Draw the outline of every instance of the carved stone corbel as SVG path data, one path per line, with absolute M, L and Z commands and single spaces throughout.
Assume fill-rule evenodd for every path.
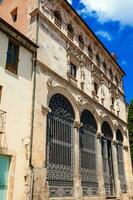
M 79 129 L 83 124 L 81 122 L 77 121 L 75 121 L 74 124 L 74 128 L 75 128 Z
M 41 106 L 42 114 L 45 115 L 47 115 L 50 111 L 51 113 L 51 109 L 48 107 L 44 107 L 42 104 Z
M 128 151 L 128 146 L 126 145 L 124 145 L 123 148 L 125 151 Z
M 101 139 L 102 137 L 102 133 L 101 132 L 97 132 L 97 136 L 96 134 L 97 138 L 97 139 Z
M 46 83 L 47 83 L 48 88 L 52 88 L 54 86 L 54 82 L 52 78 L 49 76 Z
M 78 106 L 79 105 L 83 105 L 84 102 L 82 97 L 80 96 L 78 96 L 77 101 Z

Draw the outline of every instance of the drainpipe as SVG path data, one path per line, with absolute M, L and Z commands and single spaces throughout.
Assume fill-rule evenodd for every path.
M 29 200 L 33 200 L 34 182 L 34 167 L 32 162 L 32 158 L 33 144 L 33 137 L 34 127 L 34 123 L 35 107 L 35 100 L 36 84 L 36 68 L 37 64 L 36 63 L 37 53 L 34 53 L 33 58 L 33 86 L 32 101 L 32 109 L 31 124 L 31 137 L 30 148 L 30 152 L 29 167 L 31 171 L 30 182 L 30 191 Z M 39 41 L 38 37 L 39 39 L 39 14 L 38 12 L 36 19 L 36 44 L 37 46 L 39 42 L 37 41 Z M 38 0 L 38 9 L 40 9 L 40 0 Z

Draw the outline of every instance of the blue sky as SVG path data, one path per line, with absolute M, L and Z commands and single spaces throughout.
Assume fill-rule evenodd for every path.
M 132 12 L 133 4 L 133 0 L 79 0 L 68 0 L 71 4 L 86 22 L 112 54 L 112 52 L 115 52 L 118 57 L 118 62 L 124 70 L 126 72 L 126 76 L 124 78 L 124 85 L 126 97 L 126 100 L 129 104 L 133 96 L 133 42 L 133 10 Z

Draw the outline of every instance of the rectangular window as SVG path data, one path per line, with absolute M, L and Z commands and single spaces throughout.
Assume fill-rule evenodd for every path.
M 9 40 L 7 55 L 6 65 L 6 69 L 11 72 L 15 74 L 17 74 L 18 66 L 18 60 L 19 50 L 19 46 L 11 40 Z
M 77 67 L 72 63 L 70 63 L 70 75 L 74 77 L 75 79 L 76 77 L 77 71 Z
M 2 91 L 2 86 L 0 86 L 0 101 L 1 103 Z
M 98 85 L 95 81 L 94 83 L 94 91 L 97 96 L 98 93 Z

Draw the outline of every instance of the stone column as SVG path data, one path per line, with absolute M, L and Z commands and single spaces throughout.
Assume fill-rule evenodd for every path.
M 80 148 L 79 135 L 79 131 L 81 124 L 80 122 L 76 121 L 75 120 L 74 129 L 74 196 L 76 200 L 81 199 L 82 193 L 81 188 L 81 184 L 80 169 Z
M 43 107 L 43 106 L 39 109 L 38 113 L 37 120 L 35 123 L 34 136 L 33 155 L 33 167 L 34 165 L 33 174 L 33 200 L 47 200 L 48 198 L 48 188 L 46 180 L 46 146 L 47 128 L 47 115 L 50 109 L 47 107 Z
M 101 198 L 101 199 L 105 199 L 106 194 L 104 180 L 104 174 L 103 165 L 102 150 L 102 137 L 101 128 L 101 124 L 99 120 L 97 123 L 98 124 L 97 137 L 97 144 L 96 142 L 97 146 L 97 150 L 96 148 L 97 152 L 97 170 L 98 176 L 99 190 L 99 194 Z
M 115 190 L 116 196 L 119 200 L 121 192 L 120 182 L 118 170 L 118 166 L 117 153 L 117 144 L 116 139 L 116 135 L 114 132 L 114 137 L 112 143 L 112 151 L 113 165 L 114 178 L 115 186 Z

